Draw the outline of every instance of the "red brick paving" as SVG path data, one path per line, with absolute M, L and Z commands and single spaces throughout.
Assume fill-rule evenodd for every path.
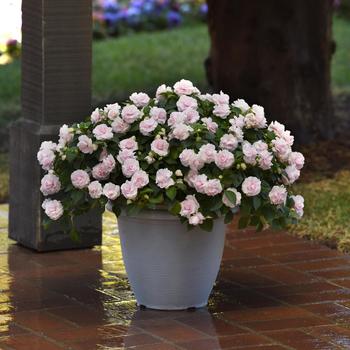
M 124 272 L 117 236 L 105 234 L 104 246 L 94 249 L 38 254 L 20 247 L 4 239 L 0 239 L 0 350 L 63 350 L 123 349 L 146 350 L 208 350 L 231 349 L 282 350 L 325 350 L 350 349 L 350 257 L 311 242 L 301 240 L 284 233 L 244 231 L 238 231 L 231 228 L 228 233 L 222 267 L 207 309 L 178 312 L 164 312 L 137 309 Z

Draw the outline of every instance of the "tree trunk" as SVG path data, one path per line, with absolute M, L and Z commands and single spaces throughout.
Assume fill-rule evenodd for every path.
M 248 103 L 256 103 L 264 106 L 269 120 L 277 120 L 285 124 L 295 135 L 298 142 L 307 143 L 322 138 L 332 137 L 332 120 L 333 112 L 330 85 L 330 65 L 333 48 L 331 25 L 332 21 L 332 0 L 295 0 L 291 1 L 283 0 L 208 0 L 209 12 L 208 18 L 211 41 L 210 56 L 206 63 L 208 79 L 215 91 L 222 90 L 236 98 L 240 97 L 246 99 Z

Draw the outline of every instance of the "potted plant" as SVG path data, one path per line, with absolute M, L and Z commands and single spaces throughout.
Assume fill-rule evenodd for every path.
M 133 93 L 123 107 L 116 103 L 94 111 L 89 119 L 71 126 L 63 125 L 60 130 L 58 144 L 51 141 L 43 142 L 38 153 L 38 161 L 47 173 L 42 179 L 41 192 L 46 198 L 41 205 L 47 216 L 43 224 L 58 220 L 70 226 L 74 217 L 95 208 L 103 211 L 107 205 L 117 216 L 126 270 L 138 303 L 155 309 L 182 309 L 206 305 L 220 265 L 224 245 L 225 225 L 231 222 L 235 212 L 240 211 L 239 227 L 254 226 L 259 230 L 268 226 L 280 228 L 297 221 L 303 214 L 303 197 L 293 196 L 289 186 L 297 180 L 305 160 L 301 153 L 292 151 L 293 137 L 278 121 L 267 124 L 263 107 L 256 105 L 250 106 L 242 99 L 230 103 L 228 94 L 203 95 L 189 80 L 181 80 L 171 88 L 163 85 L 158 88 L 155 99 L 144 93 Z M 75 228 L 71 227 L 72 237 L 78 240 Z

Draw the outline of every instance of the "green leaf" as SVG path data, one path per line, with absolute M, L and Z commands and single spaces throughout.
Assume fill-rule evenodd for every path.
M 213 219 L 206 219 L 200 226 L 200 228 L 206 231 L 211 232 L 213 228 Z
M 181 206 L 180 202 L 176 201 L 178 202 L 175 202 L 173 206 L 170 208 L 170 212 L 174 215 L 178 215 L 179 214 L 181 210 Z
M 250 219 L 250 217 L 248 216 L 242 216 L 239 220 L 238 227 L 239 229 L 243 229 L 247 227 L 249 223 Z
M 73 242 L 78 243 L 82 242 L 81 241 L 81 238 L 79 233 L 75 227 L 72 227 L 70 231 L 70 238 L 71 238 Z
M 235 193 L 229 190 L 226 190 L 224 193 L 225 195 L 228 199 L 233 205 L 236 205 L 237 200 L 236 197 Z
M 261 201 L 260 197 L 256 196 L 254 197 L 253 198 L 253 205 L 255 210 L 258 210 L 261 205 Z
M 126 213 L 128 216 L 132 216 L 136 215 L 140 212 L 142 208 L 136 204 L 130 204 L 126 206 Z
M 84 197 L 84 195 L 85 195 L 83 191 L 73 191 L 75 192 L 71 192 L 71 197 L 73 204 L 74 205 L 75 205 L 82 201 Z
M 160 192 L 157 196 L 149 199 L 149 202 L 153 204 L 158 204 L 163 203 L 164 199 L 162 192 L 161 194 Z
M 227 212 L 227 213 L 224 218 L 224 223 L 227 224 L 231 223 L 234 217 L 234 213 L 233 215 L 232 211 L 231 211 Z
M 166 189 L 166 195 L 172 202 L 175 198 L 177 193 L 176 187 L 174 186 L 172 186 Z

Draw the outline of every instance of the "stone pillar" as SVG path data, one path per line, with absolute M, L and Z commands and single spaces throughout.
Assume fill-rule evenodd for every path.
M 10 215 L 9 236 L 24 246 L 40 251 L 90 247 L 101 243 L 101 216 L 94 213 L 77 219 L 77 225 L 81 235 L 80 244 L 72 242 L 68 236 L 64 234 L 62 228 L 54 225 L 47 231 L 42 228 L 41 221 L 43 213 L 41 206 L 42 198 L 39 190 L 42 173 L 36 158 L 37 151 L 43 140 L 57 140 L 59 126 L 81 120 L 91 113 L 91 72 L 92 50 L 92 0 L 24 0 L 22 6 L 23 27 L 22 62 L 22 119 L 11 128 L 10 181 Z

